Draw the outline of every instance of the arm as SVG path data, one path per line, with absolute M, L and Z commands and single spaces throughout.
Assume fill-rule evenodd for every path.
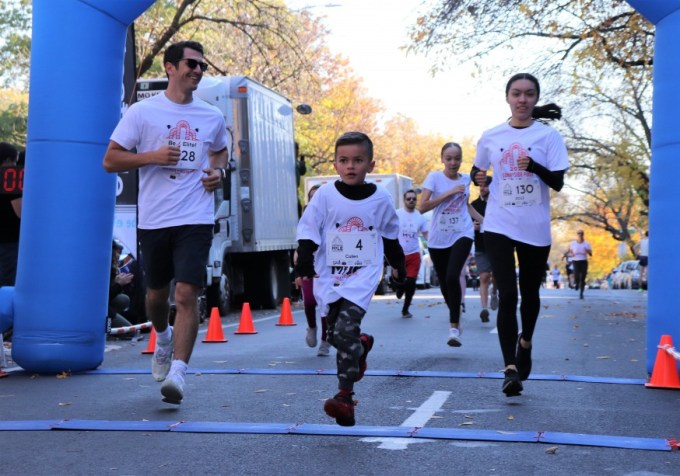
M 480 223 L 482 223 L 484 219 L 484 218 L 468 201 L 467 206 L 469 213 L 474 220 Z
M 21 218 L 22 206 L 22 197 L 20 197 L 15 199 L 10 202 L 15 214 L 18 218 Z
M 384 251 L 386 259 L 390 265 L 397 273 L 396 279 L 401 283 L 406 278 L 405 261 L 405 256 L 402 248 L 397 239 L 390 239 L 383 237 Z
M 131 152 L 116 142 L 110 141 L 109 145 L 105 154 L 103 162 L 103 166 L 107 172 L 122 172 L 148 165 L 176 165 L 180 157 L 180 149 L 177 147 L 167 146 L 163 146 L 156 150 L 143 153 L 137 153 Z
M 215 190 L 221 186 L 222 180 L 226 179 L 226 173 L 225 168 L 227 167 L 228 157 L 227 147 L 217 151 L 209 151 L 208 156 L 209 158 L 210 168 L 202 169 L 206 176 L 202 177 L 201 180 L 206 191 L 211 192 Z
M 520 157 L 517 162 L 519 168 L 533 173 L 539 177 L 547 185 L 554 190 L 559 191 L 563 188 L 564 182 L 564 175 L 566 170 L 551 171 L 542 165 L 536 162 L 530 157 Z
M 465 185 L 460 184 L 444 193 L 435 199 L 430 200 L 432 195 L 432 191 L 428 189 L 423 189 L 421 200 L 420 204 L 418 205 L 418 209 L 421 213 L 425 213 L 433 209 L 451 196 L 456 193 L 461 193 L 465 191 Z
M 311 240 L 306 239 L 298 240 L 297 257 L 297 261 L 295 264 L 295 273 L 297 277 L 304 278 L 312 278 L 316 276 L 314 268 L 314 252 L 318 249 L 318 245 Z

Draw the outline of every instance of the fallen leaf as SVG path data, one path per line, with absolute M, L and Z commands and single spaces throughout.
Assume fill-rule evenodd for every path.
M 459 426 L 469 426 L 473 425 L 473 422 L 469 421 L 465 421 L 467 422 L 460 423 Z
M 556 454 L 558 447 L 556 446 L 552 447 L 547 448 L 545 452 L 548 454 Z
M 56 375 L 56 378 L 61 379 L 65 379 L 70 377 L 71 375 L 72 374 L 68 371 L 65 371 L 61 373 Z
M 260 390 L 256 390 L 255 393 L 264 393 L 269 391 L 269 389 L 258 389 Z
M 506 418 L 509 420 L 513 420 L 515 419 L 514 416 L 510 415 Z
M 602 356 L 597 356 L 596 359 L 603 360 L 609 359 L 610 357 L 606 355 Z
M 62 402 L 58 403 L 58 406 L 68 406 L 72 404 L 71 402 Z

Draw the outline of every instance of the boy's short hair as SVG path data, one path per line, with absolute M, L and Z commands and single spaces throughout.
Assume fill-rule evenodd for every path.
M 417 192 L 413 189 L 407 189 L 403 194 L 403 198 L 407 197 L 405 196 L 411 193 L 416 195 L 417 197 Z
M 365 146 L 368 156 L 371 161 L 373 160 L 373 144 L 370 138 L 366 134 L 359 132 L 354 131 L 344 133 L 341 137 L 336 140 L 335 147 L 334 156 L 337 156 L 337 150 L 340 146 L 349 145 L 362 144 Z
M 17 148 L 13 145 L 9 143 L 5 142 L 0 142 L 0 164 L 5 162 L 7 160 L 11 160 L 13 163 L 17 160 L 19 152 Z

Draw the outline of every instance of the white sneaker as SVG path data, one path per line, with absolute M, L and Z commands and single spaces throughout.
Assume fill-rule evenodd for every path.
M 312 348 L 316 347 L 317 343 L 316 328 L 307 328 L 307 332 L 306 337 L 305 339 L 308 346 Z
M 456 347 L 460 347 L 462 344 L 460 337 L 461 332 L 459 329 L 455 328 L 450 328 L 449 338 L 448 339 L 447 343 L 449 346 Z
M 167 403 L 176 404 L 180 404 L 183 398 L 184 376 L 179 372 L 173 372 L 172 374 L 168 375 L 161 387 L 162 400 Z
M 169 343 L 165 344 L 161 344 L 157 338 L 152 361 L 152 375 L 155 380 L 159 382 L 164 381 L 170 371 L 174 350 L 174 333 L 171 326 L 171 339 Z
M 317 356 L 328 356 L 330 353 L 330 344 L 326 341 L 321 341 L 318 351 Z

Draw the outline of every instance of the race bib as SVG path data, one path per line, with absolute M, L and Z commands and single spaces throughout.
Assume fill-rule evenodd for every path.
M 328 266 L 350 266 L 357 267 L 374 265 L 382 263 L 382 257 L 378 257 L 377 232 L 367 231 L 344 232 L 328 231 L 326 237 L 326 256 Z
M 532 174 L 529 176 L 524 176 L 509 178 L 501 178 L 500 187 L 501 196 L 500 203 L 502 207 L 519 207 L 540 205 L 542 201 L 539 178 Z
M 161 145 L 180 147 L 180 157 L 179 162 L 175 165 L 167 165 L 162 167 L 166 168 L 192 170 L 198 170 L 202 169 L 203 159 L 203 151 L 204 145 L 203 141 L 182 139 L 171 139 L 163 138 L 161 141 Z
M 437 230 L 444 233 L 449 233 L 462 232 L 464 228 L 463 216 L 461 212 L 444 212 L 440 214 L 437 223 Z

